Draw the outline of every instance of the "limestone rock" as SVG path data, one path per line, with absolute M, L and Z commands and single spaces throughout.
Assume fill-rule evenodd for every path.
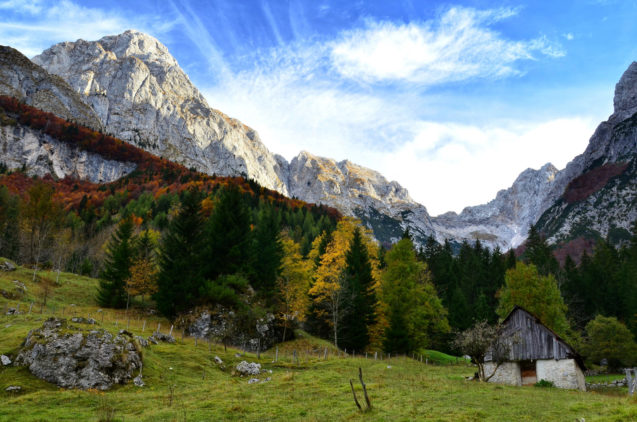
M 150 338 L 149 336 L 149 341 L 154 342 L 152 343 L 157 344 L 159 341 L 168 343 L 173 344 L 176 342 L 173 336 L 168 334 L 166 334 L 159 332 L 154 332 L 152 336 Z
M 145 385 L 144 380 L 143 382 L 142 375 L 140 374 L 132 380 L 135 386 L 140 387 L 144 387 Z
M 242 361 L 236 366 L 236 370 L 241 376 L 246 375 L 259 375 L 261 372 L 261 364 L 253 362 L 250 363 L 246 361 Z
M 0 358 L 0 362 L 1 362 L 3 366 L 7 366 L 11 364 L 12 363 L 9 357 L 5 355 L 1 355 Z
M 105 159 L 100 155 L 80 150 L 57 140 L 39 131 L 35 131 L 27 127 L 17 126 L 0 126 L 0 161 L 11 170 L 20 169 L 24 166 L 28 175 L 42 177 L 50 173 L 59 179 L 67 176 L 96 183 L 105 183 L 114 181 L 128 174 L 135 169 L 136 165 L 132 163 L 125 163 Z
M 9 386 L 4 390 L 11 393 L 16 393 L 21 391 L 22 389 L 22 387 L 20 386 Z
M 234 176 L 244 174 L 266 187 L 287 194 L 287 188 L 278 162 L 262 143 L 254 130 L 210 107 L 206 101 L 179 66 L 166 47 L 153 37 L 130 29 L 121 34 L 90 42 L 82 40 L 57 44 L 35 57 L 33 61 L 64 80 L 94 109 L 107 132 L 156 154 L 207 173 Z
M 94 112 L 66 82 L 59 77 L 49 74 L 46 70 L 32 62 L 18 51 L 10 47 L 0 46 L 0 95 L 12 96 L 24 101 L 28 104 L 66 119 L 75 121 L 83 125 L 97 130 L 102 128 L 100 121 Z
M 124 384 L 132 378 L 133 371 L 140 369 L 142 364 L 141 353 L 130 336 L 122 335 L 115 336 L 102 329 L 89 331 L 77 326 L 72 325 L 63 319 L 49 318 L 40 329 L 30 331 L 16 358 L 15 365 L 28 367 L 35 376 L 65 388 L 75 388 L 84 389 L 93 388 L 101 390 L 109 389 L 113 384 Z
M 15 264 L 11 261 L 7 259 L 2 258 L 1 260 L 0 258 L 0 270 L 3 271 L 9 272 L 11 271 L 15 271 L 17 268 Z

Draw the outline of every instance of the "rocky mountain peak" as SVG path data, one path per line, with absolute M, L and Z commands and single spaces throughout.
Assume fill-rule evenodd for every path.
M 95 111 L 107 131 L 126 141 L 168 159 L 210 174 L 227 175 L 244 175 L 255 180 L 265 187 L 287 194 L 287 176 L 284 172 L 284 163 L 278 161 L 262 143 L 255 131 L 209 106 L 205 99 L 183 71 L 164 45 L 154 38 L 137 31 L 130 30 L 121 34 L 104 37 L 97 41 L 79 41 L 56 44 L 32 60 L 66 81 Z
M 614 103 L 614 113 L 622 120 L 631 116 L 637 111 L 637 62 L 633 62 L 631 64 L 621 77 L 615 88 Z

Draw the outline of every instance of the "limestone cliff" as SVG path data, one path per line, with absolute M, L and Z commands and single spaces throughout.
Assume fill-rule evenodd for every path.
M 0 94 L 14 97 L 26 102 L 27 104 L 69 120 L 74 120 L 83 125 L 97 130 L 102 128 L 100 121 L 91 108 L 85 104 L 78 94 L 71 89 L 65 81 L 58 77 L 50 74 L 45 70 L 32 62 L 18 51 L 10 47 L 0 46 Z
M 58 178 L 63 178 L 67 176 L 96 183 L 112 182 L 130 173 L 135 168 L 135 164 L 108 160 L 97 154 L 79 150 L 37 131 L 17 125 L 5 125 L 0 127 L 0 160 L 9 170 L 24 169 L 29 176 L 36 175 L 40 177 L 50 174 Z
M 34 62 L 66 81 L 94 110 L 107 131 L 122 139 L 163 157 L 210 174 L 229 175 L 245 175 L 265 186 L 287 195 L 287 187 L 278 162 L 263 144 L 254 130 L 212 108 L 182 70 L 163 44 L 151 36 L 130 30 L 120 34 L 89 42 L 82 40 L 57 44 L 33 58 Z

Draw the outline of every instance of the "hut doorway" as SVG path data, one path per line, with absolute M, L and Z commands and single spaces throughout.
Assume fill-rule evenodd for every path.
M 522 385 L 533 385 L 537 382 L 536 361 L 521 361 L 520 363 L 521 379 Z

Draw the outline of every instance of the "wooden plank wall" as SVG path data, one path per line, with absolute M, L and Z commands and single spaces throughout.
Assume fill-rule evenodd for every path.
M 564 342 L 560 340 L 548 329 L 536 320 L 536 318 L 521 309 L 517 309 L 508 319 L 505 330 L 504 335 L 513 339 L 514 343 L 512 347 L 510 359 L 514 361 L 544 359 L 565 359 L 573 352 Z

